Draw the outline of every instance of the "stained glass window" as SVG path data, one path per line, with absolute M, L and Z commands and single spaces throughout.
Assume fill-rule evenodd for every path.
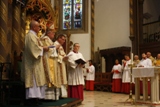
M 64 29 L 81 29 L 82 27 L 82 23 L 83 19 L 82 21 L 83 17 L 82 19 L 83 11 L 82 12 L 83 8 L 83 0 L 63 0 L 63 26 L 62 24 L 63 28 Z M 68 25 L 68 28 L 67 27 Z

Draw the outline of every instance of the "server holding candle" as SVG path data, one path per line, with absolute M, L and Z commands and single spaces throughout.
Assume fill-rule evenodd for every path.
M 133 61 L 133 52 L 131 55 L 132 61 L 129 56 L 130 55 L 125 55 L 124 58 L 125 56 L 125 60 L 122 60 L 122 67 L 123 71 L 122 80 L 122 88 L 121 92 L 124 93 L 129 94 L 130 90 L 130 84 L 131 80 L 130 82 L 131 77 L 130 72 L 131 74 L 130 70 L 130 66 L 129 66 Z M 135 79 L 132 79 L 132 84 L 134 80 Z
M 113 75 L 112 79 L 113 77 L 112 82 L 112 92 L 121 92 L 122 76 L 122 72 L 121 74 L 122 68 L 121 70 L 122 67 L 119 63 L 118 59 L 115 60 L 115 65 L 113 67 L 111 73 L 112 71 Z

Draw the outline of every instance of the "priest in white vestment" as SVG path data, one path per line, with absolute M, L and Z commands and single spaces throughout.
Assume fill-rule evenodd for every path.
M 68 57 L 67 57 L 62 45 L 65 43 L 66 39 L 66 35 L 64 34 L 59 34 L 56 41 L 54 43 L 55 46 L 60 45 L 58 49 L 57 50 L 58 57 L 57 58 L 57 81 L 58 85 L 57 83 L 57 88 L 59 88 L 59 89 L 55 89 L 57 90 L 56 93 L 59 93 L 59 91 L 60 88 L 60 93 L 60 97 L 65 98 L 67 97 L 67 79 L 66 70 L 66 66 L 65 61 L 69 60 L 68 59 Z
M 142 53 L 142 58 L 138 65 L 137 65 L 137 67 L 144 67 L 144 68 L 147 68 L 147 67 L 152 67 L 152 60 L 148 58 L 147 58 L 147 55 L 145 53 Z M 150 85 L 151 83 L 150 83 L 150 78 L 147 78 L 148 79 L 148 95 L 150 95 L 151 91 Z M 140 82 L 140 92 L 141 94 L 143 93 L 143 87 L 142 86 L 144 86 L 142 85 L 143 84 L 142 81 Z M 141 80 L 142 80 L 142 79 Z
M 147 58 L 151 60 L 152 64 L 153 66 L 154 64 L 155 59 L 152 57 L 151 52 L 147 52 L 146 55 Z
M 144 52 L 142 55 L 142 60 L 139 62 L 138 67 L 146 67 L 144 68 L 148 67 L 152 67 L 152 63 L 151 59 L 147 58 L 146 54 Z
M 75 98 L 77 98 L 83 100 L 83 89 L 84 81 L 83 70 L 83 66 L 85 65 L 81 64 L 78 64 L 74 61 L 76 60 L 81 58 L 81 59 L 85 61 L 84 57 L 83 56 L 80 52 L 78 52 L 80 47 L 79 43 L 75 43 L 73 46 L 73 51 L 72 51 L 66 56 L 69 56 L 68 63 L 69 61 L 68 68 L 68 72 L 67 70 L 68 74 L 68 97 Z
M 25 82 L 26 94 L 26 99 L 33 99 L 30 101 L 29 102 L 33 101 L 32 105 L 33 104 L 37 104 L 36 100 L 37 102 L 38 100 L 36 99 L 43 99 L 45 97 L 45 93 L 44 86 L 46 84 L 46 80 L 45 76 L 44 69 L 42 61 L 43 52 L 46 51 L 48 51 L 48 47 L 46 46 L 43 47 L 37 35 L 40 29 L 40 26 L 38 22 L 36 21 L 31 21 L 30 26 L 30 30 L 25 37 L 25 43 L 23 57 L 23 67 L 24 75 L 22 74 L 24 78 L 23 78 Z

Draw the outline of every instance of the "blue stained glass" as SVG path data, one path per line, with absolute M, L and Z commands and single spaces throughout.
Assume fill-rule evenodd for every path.
M 71 0 L 63 0 L 63 29 L 67 29 L 67 25 L 69 26 L 70 29 L 71 27 L 71 20 L 72 8 L 72 4 Z M 68 24 L 68 23 L 69 23 L 70 24 Z M 67 23 L 67 24 L 66 24 L 66 23 Z
M 74 28 L 81 28 L 82 26 L 82 10 L 83 6 L 82 8 L 83 4 L 82 6 L 82 0 L 74 0 Z
M 72 29 L 72 25 L 74 29 L 77 29 L 82 28 L 82 15 L 83 3 L 82 1 L 84 0 L 63 0 L 63 29 L 68 29 L 66 28 Z M 67 27 L 68 26 L 70 27 Z

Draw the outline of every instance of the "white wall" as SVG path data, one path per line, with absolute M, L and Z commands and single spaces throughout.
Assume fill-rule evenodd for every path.
M 83 55 L 86 60 L 89 60 L 91 57 L 90 53 L 91 51 L 91 44 L 90 46 L 91 42 L 90 44 L 91 40 L 91 36 L 90 38 L 91 34 L 90 28 L 91 29 L 90 27 L 91 23 L 91 14 L 90 16 L 91 12 L 90 10 L 91 6 L 90 8 L 91 5 L 90 4 L 91 0 L 88 0 L 89 4 L 88 9 L 88 33 L 82 34 L 72 34 L 70 39 L 72 39 L 70 40 L 74 43 L 79 43 L 80 45 L 80 50 L 79 50 Z
M 129 39 L 129 0 L 95 0 L 95 45 L 95 52 L 97 49 L 97 47 L 100 47 L 100 49 L 104 49 L 108 48 L 124 46 L 131 46 L 131 43 Z M 71 41 L 73 41 L 73 43 L 80 43 L 80 51 L 84 56 L 86 60 L 90 59 L 91 57 L 90 52 L 91 54 L 91 33 L 90 29 L 91 21 L 91 0 L 88 0 L 89 5 L 88 8 L 88 33 L 82 34 L 72 34 L 71 37 Z
M 96 51 L 98 46 L 100 49 L 104 49 L 116 47 L 125 46 L 131 46 L 131 42 L 129 38 L 130 33 L 129 28 L 129 0 L 95 0 L 95 49 Z

